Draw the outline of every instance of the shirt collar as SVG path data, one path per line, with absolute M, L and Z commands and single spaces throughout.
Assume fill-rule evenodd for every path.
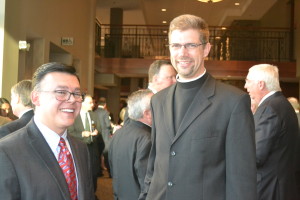
M 258 105 L 258 106 L 262 104 L 263 102 L 264 101 L 269 97 L 275 93 L 277 91 L 272 91 L 270 92 L 263 97 Z
M 21 112 L 20 113 L 19 118 L 20 118 L 26 113 L 29 111 L 34 110 L 31 108 L 24 110 Z
M 37 116 L 34 116 L 34 121 L 40 131 L 51 149 L 55 156 L 57 157 L 57 150 L 60 139 L 60 135 L 53 131 L 45 125 L 40 121 L 39 120 Z M 66 129 L 61 137 L 65 139 L 66 142 L 67 140 L 67 131 Z

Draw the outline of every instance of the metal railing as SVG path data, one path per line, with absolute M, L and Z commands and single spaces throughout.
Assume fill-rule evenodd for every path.
M 234 60 L 277 61 L 293 61 L 293 53 L 290 48 L 290 30 L 281 28 L 263 28 L 229 27 L 210 27 L 210 42 L 212 46 L 208 59 L 211 60 Z M 132 25 L 112 26 L 114 25 L 101 25 L 96 22 L 96 53 L 103 57 L 136 58 L 146 58 L 169 57 L 169 50 L 167 46 L 168 42 L 168 26 L 154 26 Z

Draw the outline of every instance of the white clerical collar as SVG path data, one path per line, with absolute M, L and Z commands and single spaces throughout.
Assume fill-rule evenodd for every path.
M 205 75 L 206 73 L 206 68 L 204 68 L 204 72 L 202 74 L 195 78 L 187 80 L 181 80 L 178 73 L 176 76 L 176 79 L 178 82 L 185 83 L 191 82 L 199 79 Z
M 276 91 L 272 91 L 270 92 L 263 97 L 258 105 L 258 106 L 262 104 L 263 102 L 264 101 L 269 97 L 275 93 L 276 93 Z

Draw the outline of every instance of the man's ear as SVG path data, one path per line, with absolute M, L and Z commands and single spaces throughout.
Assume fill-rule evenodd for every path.
M 39 106 L 40 105 L 40 101 L 39 103 L 40 99 L 39 101 L 40 95 L 39 97 L 40 93 L 36 91 L 32 91 L 31 94 L 31 99 L 32 103 L 36 106 Z
M 157 83 L 158 79 L 158 75 L 156 74 L 155 74 L 152 79 L 152 83 Z
M 266 89 L 265 88 L 266 86 L 264 81 L 258 81 L 258 85 L 260 90 Z
M 148 119 L 147 120 L 151 119 L 152 118 L 151 111 L 152 110 L 145 110 L 144 113 L 144 117 Z
M 19 95 L 15 95 L 16 101 L 17 104 L 23 103 L 21 101 L 21 99 Z
M 207 57 L 209 53 L 211 48 L 211 44 L 209 42 L 205 45 L 204 50 L 204 57 Z

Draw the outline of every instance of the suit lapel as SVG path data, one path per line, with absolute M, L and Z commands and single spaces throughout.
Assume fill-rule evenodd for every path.
M 37 127 L 34 123 L 32 119 L 28 125 L 28 136 L 29 142 L 33 150 L 45 166 L 45 167 L 49 172 L 52 176 L 52 177 L 57 184 L 61 192 L 63 197 L 66 199 L 70 199 L 70 196 L 67 183 L 60 167 L 57 160 L 56 159 L 48 144 Z
M 87 165 L 86 163 L 82 163 L 82 159 L 80 159 L 80 155 L 81 155 L 79 151 L 80 148 L 78 146 L 74 141 L 74 139 L 68 135 L 68 139 L 71 149 L 73 157 L 73 159 L 75 164 L 77 176 L 78 181 L 78 199 L 84 199 L 84 189 L 82 184 L 79 184 L 80 183 L 84 183 L 85 181 L 85 177 L 83 177 L 83 174 L 82 169 L 84 168 L 83 165 Z
M 214 95 L 215 89 L 215 80 L 208 76 L 207 79 L 202 86 L 195 96 L 195 97 L 189 107 L 185 114 L 181 123 L 176 133 L 176 135 L 173 142 L 175 142 L 184 132 L 193 121 L 212 103 L 207 99 L 210 97 Z
M 173 111 L 173 107 L 174 103 L 173 100 L 175 89 L 177 84 L 173 84 L 175 85 L 172 85 L 168 91 L 168 92 L 165 99 L 164 100 L 163 105 L 165 105 L 161 107 L 163 107 L 163 115 L 161 116 L 166 116 L 162 119 L 165 120 L 165 124 L 167 129 L 167 133 L 168 133 L 171 139 L 173 139 L 175 134 L 174 127 L 174 123 L 173 119 L 174 119 L 173 115 L 174 115 Z

